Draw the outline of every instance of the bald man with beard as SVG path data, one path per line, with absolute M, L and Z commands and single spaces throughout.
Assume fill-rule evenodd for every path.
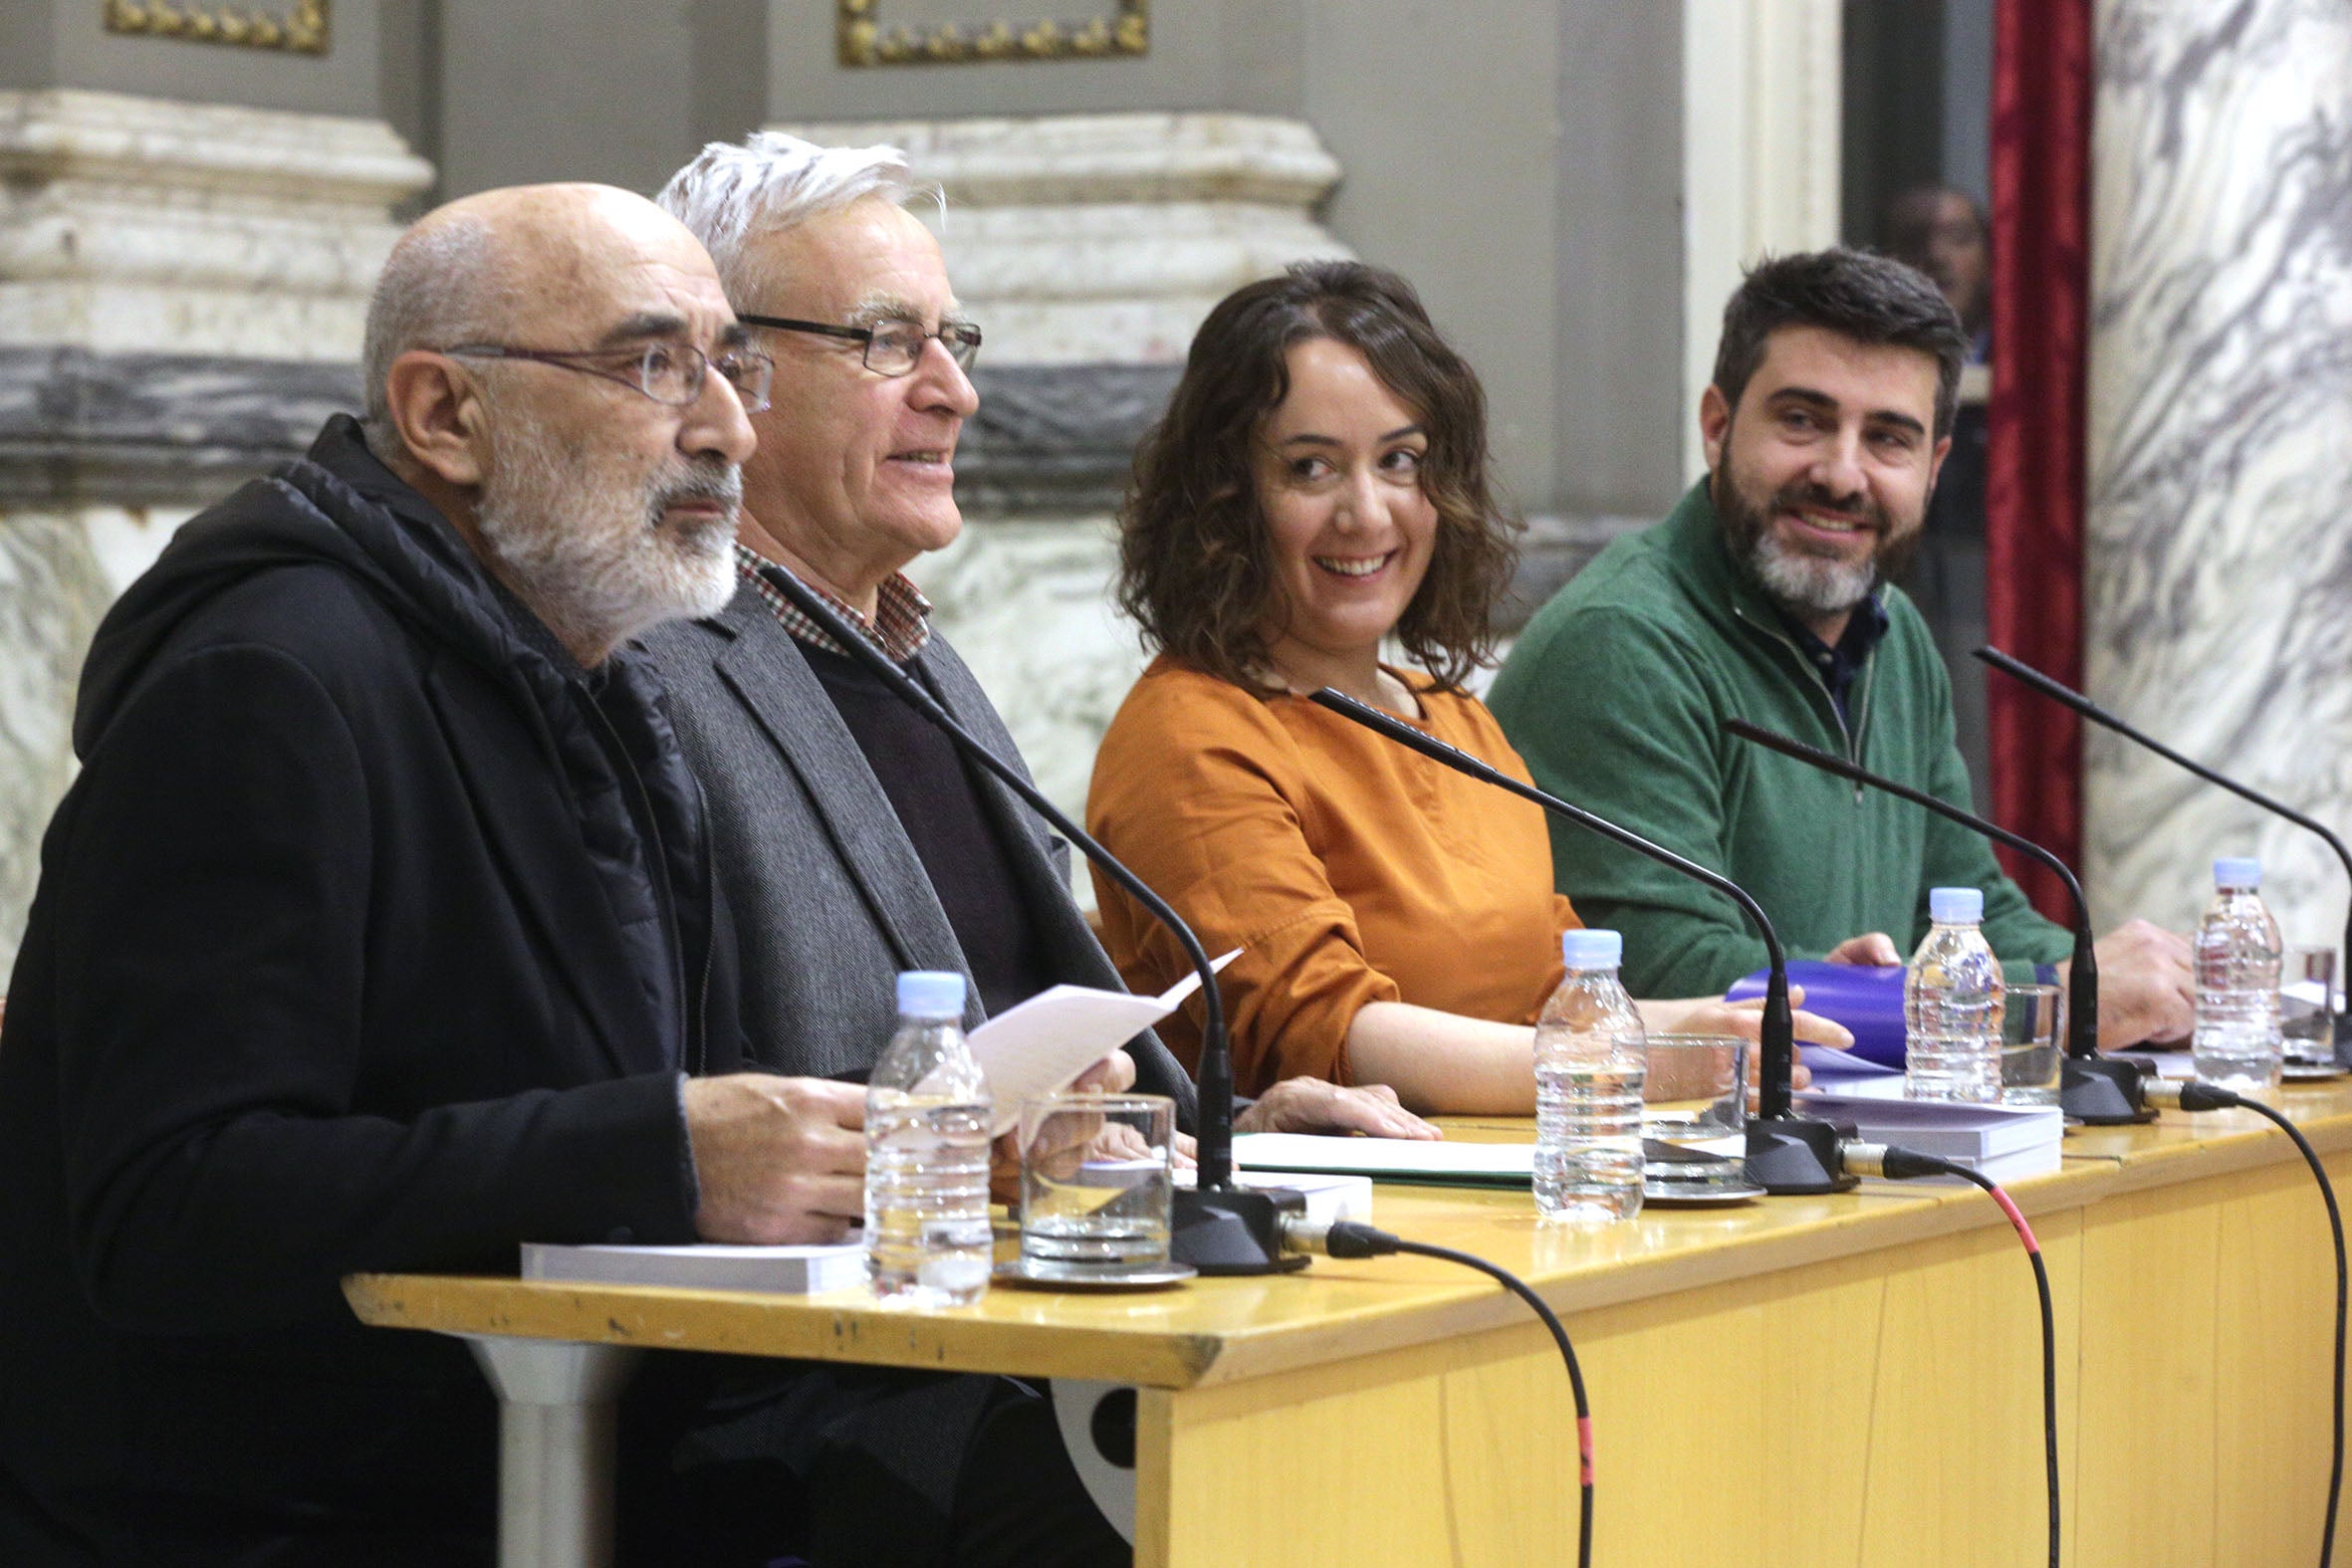
M 352 1270 L 511 1270 L 519 1241 L 776 1241 L 835 1237 L 860 1210 L 861 1093 L 853 1086 L 741 1071 L 732 935 L 710 872 L 699 803 L 632 636 L 665 619 L 712 612 L 732 593 L 740 476 L 771 365 L 747 345 L 701 245 L 648 202 L 600 186 L 487 192 L 429 214 L 391 254 L 367 322 L 365 423 L 338 415 L 308 453 L 190 522 L 105 620 L 85 666 L 74 733 L 83 772 L 53 820 L 0 1048 L 0 1560 L 10 1564 L 487 1563 L 493 1535 L 496 1409 L 458 1341 L 359 1327 L 337 1285 Z M 646 1399 L 679 1419 L 695 1407 L 654 1371 Z

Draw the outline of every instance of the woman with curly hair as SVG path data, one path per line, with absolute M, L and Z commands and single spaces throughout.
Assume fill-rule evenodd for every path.
M 1528 1114 L 1534 1103 L 1530 1022 L 1561 974 L 1558 937 L 1577 917 L 1553 887 L 1545 821 L 1535 806 L 1435 765 L 1304 699 L 1332 686 L 1524 779 L 1527 770 L 1463 680 L 1492 659 L 1491 609 L 1511 579 L 1518 527 L 1490 493 L 1483 389 L 1399 276 L 1354 262 L 1317 262 L 1236 291 L 1203 322 L 1164 419 L 1142 446 L 1121 520 L 1120 601 L 1157 655 L 1112 720 L 1092 773 L 1087 826 L 1193 923 L 1211 953 L 1243 950 L 1222 977 L 1238 1086 L 1247 1093 L 1293 1075 L 1390 1087 L 1412 1110 Z M 1172 940 L 1122 892 L 1096 877 L 1107 948 L 1134 990 L 1160 991 L 1188 967 Z M 1705 999 L 1640 1004 L 1650 1029 L 1759 1031 L 1755 1009 Z M 1168 1043 L 1197 1067 L 1197 1024 L 1189 1015 L 1161 1027 Z M 1838 1025 L 1800 1013 L 1801 1034 L 1845 1044 Z M 1412 664 L 1382 662 L 1390 638 Z

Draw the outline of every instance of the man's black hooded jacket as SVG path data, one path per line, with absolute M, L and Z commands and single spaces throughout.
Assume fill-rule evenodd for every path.
M 486 573 L 448 523 L 369 455 L 354 423 L 339 417 L 308 454 L 189 523 L 104 621 L 85 670 L 74 736 L 85 770 L 53 820 L 0 1044 L 0 1562 L 211 1562 L 274 1540 L 296 1561 L 376 1561 L 383 1542 L 481 1542 L 490 1536 L 496 1415 L 484 1382 L 456 1341 L 358 1327 L 337 1288 L 348 1271 L 511 1268 L 521 1239 L 689 1241 L 695 1196 L 677 1075 L 737 1065 L 732 942 L 707 869 L 699 803 L 644 667 L 625 650 L 588 674 Z

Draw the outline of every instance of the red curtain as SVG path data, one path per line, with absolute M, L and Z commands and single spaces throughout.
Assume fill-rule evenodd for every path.
M 1992 387 L 1988 418 L 1986 550 L 1988 625 L 1993 644 L 2077 689 L 2082 682 L 2085 394 L 2088 359 L 2091 118 L 2093 110 L 2093 0 L 1998 0 L 1990 157 L 1993 269 Z M 1989 670 L 1989 719 L 1994 816 L 2003 824 L 2078 866 L 2081 844 L 2081 733 L 2073 713 Z M 2055 876 L 2003 849 L 2005 866 L 2044 913 L 2070 925 L 2072 908 Z

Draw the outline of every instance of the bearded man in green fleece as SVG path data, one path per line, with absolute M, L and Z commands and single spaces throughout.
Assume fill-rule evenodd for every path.
M 1768 260 L 1750 273 L 1727 306 L 1714 374 L 1698 409 L 1709 471 L 1662 523 L 1612 545 L 1535 615 L 1497 678 L 1490 704 L 1542 786 L 1733 878 L 1762 902 L 1792 958 L 1897 964 L 1926 932 L 1931 886 L 1983 888 L 1986 935 L 2015 984 L 2050 975 L 2071 952 L 2070 933 L 2036 915 L 1979 834 L 1882 792 L 1865 789 L 1723 733 L 1721 720 L 1740 716 L 1966 806 L 1970 787 L 1954 736 L 1949 679 L 1921 615 L 1886 578 L 1914 548 L 1951 429 L 1968 338 L 1952 309 L 1924 274 L 1880 256 L 1840 249 Z M 1690 995 L 1721 989 L 1765 963 L 1765 948 L 1734 904 L 1703 886 L 1564 822 L 1553 822 L 1554 878 L 1587 922 L 1626 934 L 1625 982 L 1637 995 Z M 2185 938 L 2135 919 L 2098 942 L 2101 1045 L 2112 1047 L 2187 1034 L 2194 1005 Z

